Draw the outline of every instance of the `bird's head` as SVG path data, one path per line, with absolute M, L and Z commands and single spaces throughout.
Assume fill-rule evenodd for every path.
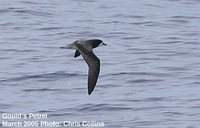
M 93 46 L 93 48 L 95 48 L 99 46 L 106 45 L 108 44 L 105 44 L 102 40 L 98 39 L 91 39 L 93 40 L 89 40 L 92 42 Z

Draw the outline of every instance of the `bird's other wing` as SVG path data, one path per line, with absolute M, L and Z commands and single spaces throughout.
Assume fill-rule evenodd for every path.
M 74 55 L 74 59 L 75 58 L 81 55 L 82 54 L 78 51 L 80 50 L 76 50 Z

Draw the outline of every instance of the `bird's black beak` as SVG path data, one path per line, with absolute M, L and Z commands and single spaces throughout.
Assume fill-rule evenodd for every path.
M 102 44 L 106 46 L 108 45 L 104 43 L 103 43 Z

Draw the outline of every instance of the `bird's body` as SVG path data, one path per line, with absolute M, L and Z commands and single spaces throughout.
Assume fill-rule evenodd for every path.
M 96 85 L 100 70 L 100 61 L 98 57 L 93 53 L 93 48 L 95 48 L 102 44 L 103 45 L 107 45 L 101 40 L 97 39 L 93 39 L 91 40 L 78 40 L 64 47 L 60 47 L 60 48 L 69 49 L 76 49 L 74 56 L 74 58 L 78 57 L 79 55 L 83 55 L 82 56 L 87 64 L 89 68 L 88 75 L 88 94 L 90 95 L 94 89 Z

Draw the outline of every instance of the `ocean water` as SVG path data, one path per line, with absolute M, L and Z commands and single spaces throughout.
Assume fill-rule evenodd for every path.
M 198 128 L 200 125 L 200 24 L 200 0 L 142 0 L 138 1 L 92 0 L 69 0 L 65 1 L 59 0 L 48 0 L 38 1 L 32 0 L 24 1 L 26 0 L 9 1 L 3 0 L 0 4 L 0 97 L 0 126 L 3 127 L 3 121 L 44 121 L 51 122 L 56 121 L 61 123 L 60 127 L 87 127 L 82 125 L 83 121 L 88 121 L 88 127 L 125 128 Z M 87 95 L 87 74 L 88 68 L 82 57 L 73 58 L 74 50 L 67 50 L 59 49 L 59 47 L 69 44 L 78 39 L 93 39 L 95 38 L 102 39 L 108 46 L 97 47 L 94 51 L 101 61 L 101 71 L 96 88 L 90 96 Z M 9 114 L 21 114 L 47 114 L 48 116 L 44 119 L 25 119 L 21 118 L 17 119 L 7 119 L 2 115 Z M 102 126 L 97 126 L 99 122 Z M 42 127 L 39 123 L 37 127 Z

